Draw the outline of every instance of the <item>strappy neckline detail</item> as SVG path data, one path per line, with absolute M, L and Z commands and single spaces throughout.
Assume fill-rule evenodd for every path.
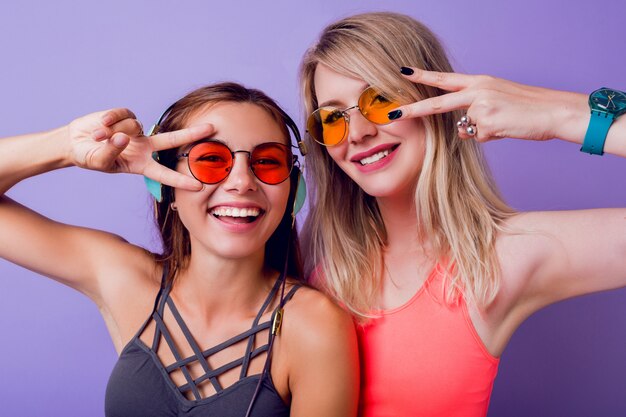
M 274 310 L 268 320 L 259 323 L 262 316 L 267 312 L 270 305 L 278 294 L 284 277 L 282 273 L 277 279 L 254 319 L 250 328 L 212 347 L 202 350 L 194 338 L 171 297 L 171 285 L 165 285 L 166 270 L 164 270 L 162 283 L 151 314 L 121 354 L 134 344 L 150 355 L 154 363 L 165 379 L 167 384 L 174 392 L 176 397 L 187 407 L 193 407 L 210 402 L 228 393 L 246 381 L 262 378 L 267 374 L 270 383 L 275 390 L 269 372 L 265 372 L 271 362 L 271 326 L 279 308 L 292 298 L 302 284 L 296 284 L 283 296 L 282 301 Z M 183 358 L 163 319 L 166 304 L 193 353 Z M 209 357 L 239 343 L 243 342 L 247 339 L 244 355 L 214 369 L 208 363 Z M 263 353 L 267 353 L 266 364 L 263 372 L 248 376 L 249 367 L 252 360 Z M 238 380 L 224 388 L 217 379 L 220 375 L 240 366 L 241 370 Z M 174 362 L 168 365 L 163 364 L 157 353 L 163 339 L 174 357 Z M 155 325 L 151 346 L 147 345 L 140 337 L 152 319 Z M 208 380 L 216 392 L 204 398 L 198 387 Z M 262 345 L 254 349 L 257 333 L 268 329 L 268 340 Z M 202 368 L 202 375 L 195 378 L 189 373 L 188 365 L 198 362 Z M 171 373 L 180 371 L 187 383 L 178 386 L 171 377 Z M 191 393 L 193 399 L 186 398 L 187 391 Z
M 224 389 L 216 378 L 227 371 L 236 367 L 241 363 L 242 369 L 239 380 L 247 375 L 248 365 L 253 356 L 252 350 L 257 333 L 270 327 L 271 320 L 259 325 L 259 321 L 276 295 L 280 286 L 281 281 L 279 277 L 274 285 L 256 316 L 250 329 L 206 350 L 202 351 L 192 335 L 189 329 L 178 311 L 170 294 L 171 287 L 169 286 L 165 289 L 158 307 L 153 316 L 156 326 L 153 342 L 150 350 L 157 353 L 162 335 L 175 358 L 175 362 L 167 366 L 163 366 L 168 375 L 178 369 L 182 372 L 188 384 L 176 387 L 182 393 L 191 390 L 196 401 L 203 399 L 197 386 L 208 379 L 211 383 L 217 394 Z M 169 330 L 163 321 L 165 303 L 169 307 L 171 312 L 184 335 L 187 342 L 195 354 L 182 359 Z M 245 340 L 246 336 L 248 340 L 244 357 L 232 361 L 214 370 L 208 363 L 207 358 L 212 355 Z M 186 365 L 196 361 L 203 367 L 204 374 L 198 378 L 192 378 Z M 255 350 L 255 357 L 268 350 L 268 342 Z

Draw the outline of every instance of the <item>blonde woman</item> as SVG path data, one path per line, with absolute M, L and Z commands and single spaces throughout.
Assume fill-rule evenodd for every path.
M 303 233 L 308 239 L 308 266 L 313 281 L 358 318 L 362 371 L 361 411 L 363 416 L 485 416 L 500 356 L 517 327 L 535 311 L 563 299 L 626 285 L 626 209 L 517 213 L 502 200 L 484 162 L 477 142 L 506 137 L 541 140 L 555 137 L 580 144 L 590 153 L 602 153 L 602 147 L 585 137 L 587 131 L 598 133 L 598 126 L 587 128 L 591 121 L 587 96 L 530 87 L 490 77 L 454 74 L 438 40 L 426 27 L 407 16 L 389 13 L 368 13 L 347 18 L 326 27 L 317 43 L 305 55 L 301 69 L 301 84 L 307 117 L 308 163 L 314 198 Z M 626 157 L 626 119 L 616 111 L 603 147 L 604 151 Z M 603 106 L 625 106 L 618 90 Z

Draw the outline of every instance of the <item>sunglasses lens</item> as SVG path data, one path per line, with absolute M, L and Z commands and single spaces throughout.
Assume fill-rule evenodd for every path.
M 293 164 L 293 159 L 289 147 L 285 145 L 277 143 L 264 143 L 255 147 L 250 156 L 250 165 L 253 172 L 259 180 L 267 184 L 278 184 L 284 181 L 289 177 Z
M 310 115 L 307 121 L 307 130 L 312 137 L 319 143 L 326 146 L 334 146 L 344 140 L 347 129 L 347 124 L 342 112 L 338 109 L 331 107 L 323 107 L 318 109 Z
M 232 166 L 232 156 L 228 147 L 222 143 L 208 141 L 210 142 L 202 142 L 197 144 L 192 147 L 189 153 L 189 167 L 192 174 L 195 178 L 204 183 L 213 184 L 220 182 L 227 177 Z
M 366 119 L 377 124 L 385 124 L 389 123 L 388 113 L 395 108 L 399 107 L 399 103 L 389 100 L 378 91 L 372 87 L 367 88 L 369 89 L 364 90 L 359 99 L 359 108 Z

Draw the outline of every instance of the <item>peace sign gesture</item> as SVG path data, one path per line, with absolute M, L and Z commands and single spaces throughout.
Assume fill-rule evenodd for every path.
M 459 110 L 465 110 L 468 120 L 464 123 L 459 123 L 459 136 L 464 139 L 473 138 L 481 142 L 507 137 L 534 140 L 545 140 L 557 137 L 563 139 L 581 143 L 589 120 L 589 109 L 586 95 L 525 85 L 490 76 L 428 71 L 415 68 L 403 67 L 401 71 L 410 81 L 440 88 L 450 93 L 425 99 L 399 108 L 403 118 L 419 117 Z M 469 125 L 475 128 L 468 132 Z
M 174 148 L 202 139 L 213 133 L 213 127 L 209 125 L 201 125 L 155 135 L 148 138 L 144 135 L 142 126 L 130 109 L 118 108 L 86 115 L 75 120 L 67 126 L 71 145 L 70 159 L 73 164 L 83 168 L 114 173 L 131 173 L 140 174 L 159 182 L 173 187 L 191 190 L 198 190 L 202 188 L 202 184 L 190 176 L 169 169 L 153 160 L 152 153 L 160 150 Z

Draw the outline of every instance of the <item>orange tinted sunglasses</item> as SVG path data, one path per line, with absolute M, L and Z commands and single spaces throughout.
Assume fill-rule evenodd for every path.
M 307 120 L 307 131 L 315 141 L 325 146 L 334 146 L 340 144 L 347 137 L 349 129 L 348 128 L 350 119 L 348 111 L 352 109 L 357 108 L 363 116 L 370 122 L 381 125 L 386 124 L 391 122 L 388 117 L 388 112 L 400 106 L 400 104 L 385 97 L 379 90 L 374 87 L 368 87 L 360 94 L 357 105 L 352 106 L 342 110 L 331 106 L 327 106 L 319 108 L 312 113 Z
M 188 166 L 191 173 L 198 181 L 208 184 L 216 184 L 227 178 L 230 173 L 234 163 L 236 153 L 247 153 L 249 167 L 253 174 L 263 183 L 273 185 L 281 183 L 287 179 L 292 171 L 296 157 L 292 155 L 290 147 L 284 144 L 276 142 L 267 142 L 256 145 L 251 151 L 239 150 L 233 151 L 223 142 L 212 139 L 207 139 L 194 144 L 187 152 L 176 155 L 179 159 L 188 157 Z

